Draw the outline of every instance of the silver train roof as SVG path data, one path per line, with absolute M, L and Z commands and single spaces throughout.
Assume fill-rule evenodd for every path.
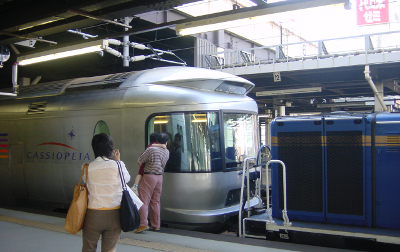
M 191 67 L 174 66 L 170 67 L 163 67 L 140 71 L 136 71 L 98 76 L 71 79 L 20 87 L 20 92 L 17 97 L 7 96 L 0 96 L 0 100 L 7 99 L 13 99 L 24 98 L 59 95 L 63 94 L 67 91 L 78 90 L 91 90 L 109 88 L 127 88 L 137 86 L 152 84 L 166 85 L 182 87 L 194 89 L 207 90 L 214 91 L 222 82 L 233 83 L 240 86 L 246 87 L 247 93 L 254 87 L 253 83 L 243 78 L 230 74 L 208 69 Z M 8 92 L 12 92 L 10 87 L 1 91 Z

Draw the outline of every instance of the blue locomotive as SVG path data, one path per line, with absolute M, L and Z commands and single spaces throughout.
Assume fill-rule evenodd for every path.
M 278 117 L 271 123 L 271 145 L 272 159 L 282 160 L 286 164 L 287 200 L 288 217 L 293 220 L 384 228 L 400 229 L 400 113 L 353 113 L 341 112 L 308 116 L 284 117 Z M 272 164 L 272 209 L 273 217 L 280 218 L 283 207 L 283 194 L 282 169 L 276 164 Z

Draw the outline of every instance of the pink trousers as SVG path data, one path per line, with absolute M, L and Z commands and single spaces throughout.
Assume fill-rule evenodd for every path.
M 160 199 L 162 191 L 162 187 L 163 177 L 162 175 L 158 175 L 144 174 L 141 181 L 139 185 L 139 197 L 143 203 L 143 204 L 139 211 L 140 217 L 141 218 L 140 227 L 148 225 L 148 210 L 150 206 L 150 222 L 153 227 L 159 229 L 161 224 L 160 217 Z

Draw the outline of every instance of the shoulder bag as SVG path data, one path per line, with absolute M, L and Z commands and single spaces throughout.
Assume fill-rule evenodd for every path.
M 87 209 L 88 199 L 88 193 L 87 189 L 86 184 L 81 184 L 83 174 L 85 173 L 86 183 L 88 180 L 88 169 L 89 163 L 83 164 L 81 173 L 79 181 L 77 185 L 75 185 L 73 199 L 68 211 L 66 218 L 64 229 L 70 233 L 75 234 L 82 229 Z
M 120 222 L 122 231 L 127 232 L 135 230 L 139 227 L 140 223 L 140 217 L 139 212 L 137 207 L 134 203 L 127 189 L 127 188 L 124 177 L 123 176 L 122 169 L 121 165 L 119 161 L 117 161 L 119 171 L 121 180 L 122 188 L 122 196 L 120 210 Z

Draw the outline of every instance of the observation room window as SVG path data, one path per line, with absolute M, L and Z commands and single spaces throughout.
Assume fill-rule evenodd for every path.
M 94 131 L 93 135 L 96 135 L 101 133 L 105 133 L 109 135 L 110 135 L 110 131 L 108 126 L 107 123 L 102 120 L 98 121 L 94 129 Z
M 224 122 L 222 128 L 220 121 L 220 112 L 179 112 L 175 113 L 168 113 L 155 115 L 150 118 L 147 125 L 148 131 L 147 136 L 154 132 L 164 132 L 168 134 L 169 138 L 167 149 L 170 151 L 170 157 L 165 168 L 165 172 L 215 172 L 241 167 L 244 155 L 250 154 L 254 156 L 256 152 L 256 145 L 257 137 L 255 137 L 257 131 L 256 124 L 255 115 L 251 114 L 223 114 Z M 221 136 L 225 134 L 225 139 Z

